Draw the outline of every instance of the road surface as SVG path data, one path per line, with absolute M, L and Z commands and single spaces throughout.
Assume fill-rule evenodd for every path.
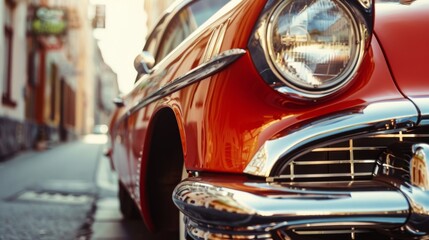
M 117 185 L 116 176 L 111 171 L 107 160 L 102 154 L 105 147 L 106 135 L 88 135 L 81 140 L 69 143 L 57 145 L 43 151 L 33 151 L 21 153 L 16 156 L 0 163 L 0 240 L 68 240 L 82 240 L 145 239 L 151 234 L 142 231 L 142 221 L 124 221 L 118 210 L 118 202 L 116 197 Z

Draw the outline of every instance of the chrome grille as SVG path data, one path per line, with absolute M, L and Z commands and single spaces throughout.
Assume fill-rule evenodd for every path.
M 403 141 L 412 142 L 429 143 L 429 128 L 405 132 L 401 132 L 390 134 L 380 134 L 363 138 L 356 138 L 335 144 L 313 149 L 312 151 L 289 162 L 282 168 L 279 175 L 275 179 L 294 181 L 307 180 L 332 180 L 339 179 L 343 180 L 370 179 L 372 176 L 376 162 L 382 152 L 386 150 L 388 146 L 394 143 Z
M 279 234 L 282 239 L 316 239 L 323 240 L 342 239 L 344 240 L 351 239 L 349 240 L 362 239 L 392 240 L 393 238 L 379 234 L 376 231 L 368 229 L 358 229 L 352 228 L 350 229 L 294 229 L 287 231 L 280 231 Z

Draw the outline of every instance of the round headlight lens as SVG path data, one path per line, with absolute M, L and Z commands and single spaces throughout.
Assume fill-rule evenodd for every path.
M 345 84 L 351 79 L 350 75 L 355 68 L 359 59 L 362 46 L 357 23 L 351 12 L 341 1 L 331 0 L 301 0 L 299 1 L 285 1 L 280 4 L 271 16 L 267 31 L 267 41 L 268 57 L 271 61 L 270 65 L 283 82 L 294 89 L 308 94 L 332 92 Z

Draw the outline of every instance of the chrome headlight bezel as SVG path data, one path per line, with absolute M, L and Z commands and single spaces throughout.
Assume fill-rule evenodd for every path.
M 364 6 L 357 0 L 333 0 L 347 15 L 351 20 L 351 28 L 355 35 L 354 54 L 350 60 L 345 70 L 328 85 L 321 87 L 310 87 L 301 85 L 286 77 L 279 68 L 273 61 L 274 52 L 269 43 L 273 41 L 273 25 L 276 19 L 285 7 L 293 1 L 291 0 L 281 1 L 277 0 L 268 2 L 256 26 L 249 42 L 249 50 L 256 67 L 263 78 L 269 85 L 279 92 L 291 98 L 302 100 L 309 100 L 313 101 L 327 97 L 339 91 L 349 84 L 354 78 L 358 70 L 361 63 L 372 34 L 373 11 L 372 4 L 369 8 Z

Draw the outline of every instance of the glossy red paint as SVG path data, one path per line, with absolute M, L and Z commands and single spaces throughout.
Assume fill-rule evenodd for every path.
M 371 46 L 355 79 L 348 89 L 327 100 L 318 102 L 297 102 L 281 95 L 265 84 L 256 71 L 248 53 L 226 70 L 183 91 L 185 98 L 193 98 L 186 108 L 185 119 L 185 130 L 188 141 L 186 146 L 198 146 L 187 150 L 186 163 L 187 169 L 199 171 L 212 171 L 241 173 L 261 145 L 268 139 L 275 138 L 276 134 L 297 124 L 329 114 L 352 108 L 365 106 L 370 103 L 383 100 L 403 98 L 393 82 L 377 41 L 373 39 Z M 379 88 L 380 84 L 384 88 Z
M 429 55 L 429 32 L 427 28 L 429 25 L 429 19 L 428 15 L 429 9 L 429 1 L 418 0 L 416 1 L 403 1 L 405 4 L 383 3 L 376 4 L 375 33 L 381 44 L 388 62 L 394 78 L 402 92 L 406 95 L 411 97 L 424 96 L 429 96 Z
M 282 130 L 304 121 L 349 108 L 365 105 L 369 103 L 381 100 L 403 98 L 394 85 L 377 41 L 373 40 L 370 48 L 363 61 L 362 66 L 351 85 L 344 91 L 326 100 L 317 102 L 297 102 L 287 98 L 267 86 L 256 71 L 248 53 L 224 71 L 194 85 L 175 93 L 128 116 L 124 124 L 118 126 L 118 135 L 113 141 L 117 144 L 113 158 L 117 161 L 128 159 L 126 168 L 123 163 L 115 162 L 124 169 L 117 169 L 120 176 L 138 200 L 143 189 L 136 188 L 138 182 L 141 188 L 145 186 L 144 178 L 139 177 L 144 173 L 147 160 L 147 149 L 150 145 L 150 123 L 155 113 L 164 108 L 171 108 L 175 114 L 181 133 L 186 169 L 200 171 L 241 173 L 254 154 L 265 140 L 272 138 Z M 171 61 L 164 61 L 158 64 L 150 80 L 146 75 L 137 83 L 135 89 L 125 98 L 126 106 L 117 114 L 122 117 L 128 114 L 129 108 L 154 90 L 199 65 L 209 37 L 212 26 L 208 26 L 201 38 L 195 38 L 187 44 L 182 46 L 170 56 Z M 220 51 L 235 48 L 246 48 L 248 39 L 265 1 L 252 2 L 244 1 L 211 25 L 216 26 L 230 18 L 230 22 Z
M 151 132 L 157 113 L 167 108 L 174 113 L 181 134 L 182 144 L 187 166 L 189 161 L 197 162 L 196 159 L 202 154 L 193 147 L 205 145 L 200 137 L 194 137 L 201 133 L 199 126 L 193 130 L 194 119 L 198 119 L 198 113 L 188 119 L 188 104 L 194 104 L 199 105 L 192 93 L 192 88 L 177 92 L 157 102 L 152 103 L 136 112 L 129 112 L 135 104 L 160 87 L 187 73 L 191 69 L 202 63 L 201 59 L 210 36 L 213 26 L 218 26 L 229 19 L 231 31 L 236 32 L 240 29 L 244 33 L 241 38 L 231 37 L 223 42 L 230 44 L 224 48 L 230 49 L 231 46 L 243 48 L 246 46 L 248 37 L 245 33 L 250 34 L 254 24 L 248 24 L 256 21 L 260 9 L 265 5 L 264 1 L 260 1 L 256 4 L 249 4 L 244 1 L 237 5 L 229 12 L 201 31 L 202 35 L 198 38 L 196 37 L 182 45 L 168 57 L 168 61 L 162 61 L 155 67 L 154 72 L 151 76 L 145 75 L 138 81 L 131 93 L 124 97 L 125 107 L 118 110 L 113 121 L 121 120 L 123 122 L 116 126 L 117 136 L 111 140 L 114 146 L 113 157 L 120 178 L 130 191 L 131 195 L 137 200 L 147 226 L 153 230 L 153 224 L 149 212 L 149 208 L 145 193 L 146 180 L 145 176 L 151 139 Z M 196 85 L 204 84 L 206 80 Z
M 248 53 L 224 71 L 172 95 L 139 111 L 140 117 L 129 125 L 132 142 L 130 161 L 134 181 L 138 180 L 139 158 L 143 159 L 142 168 L 148 157 L 140 154 L 148 151 L 143 146 L 150 147 L 143 136 L 149 136 L 147 128 L 154 113 L 164 108 L 172 108 L 180 127 L 185 161 L 185 165 L 188 170 L 201 171 L 241 173 L 247 164 L 265 140 L 272 138 L 281 131 L 304 121 L 349 108 L 364 106 L 369 103 L 383 100 L 403 98 L 393 82 L 378 42 L 374 39 L 363 61 L 362 66 L 352 83 L 347 89 L 326 100 L 315 102 L 299 102 L 285 97 L 267 86 L 256 71 Z M 131 94 L 131 98 L 138 100 L 154 89 L 186 73 L 189 69 L 198 66 L 210 33 L 208 30 L 203 36 L 182 47 L 176 53 L 172 62 L 161 62 L 157 71 L 167 70 L 163 79 L 152 87 L 146 87 L 148 79 L 143 79 Z M 233 10 L 213 24 L 215 26 L 230 18 L 230 23 L 221 49 L 246 48 L 248 37 L 264 3 L 259 1 L 257 6 L 244 1 Z M 237 38 L 237 31 L 243 31 L 242 38 Z
M 148 227 L 153 229 L 154 225 L 151 218 L 146 193 L 146 175 L 153 128 L 157 118 L 163 111 L 170 111 L 175 118 L 180 134 L 186 170 L 204 172 L 234 173 L 241 174 L 256 152 L 266 140 L 276 138 L 278 134 L 304 122 L 347 109 L 362 107 L 374 102 L 404 98 L 395 84 L 384 56 L 388 49 L 394 48 L 393 43 L 385 40 L 393 38 L 393 33 L 379 34 L 377 30 L 389 24 L 387 14 L 380 13 L 376 21 L 377 38 L 373 38 L 363 59 L 361 67 L 348 87 L 328 98 L 317 101 L 297 101 L 278 93 L 265 83 L 255 68 L 249 52 L 222 71 L 195 84 L 187 87 L 135 111 L 132 107 L 162 86 L 182 76 L 203 62 L 202 58 L 213 28 L 225 22 L 229 22 L 220 52 L 238 47 L 247 50 L 248 39 L 266 1 L 241 1 L 216 21 L 199 30 L 200 34 L 193 35 L 166 58 L 155 66 L 154 72 L 139 79 L 131 93 L 124 97 L 125 106 L 117 110 L 112 121 L 112 156 L 115 167 L 121 180 L 138 204 Z M 401 60 L 400 54 L 406 54 L 407 59 L 415 59 L 423 64 L 423 54 L 416 51 L 397 50 L 387 54 L 391 68 L 396 69 L 393 73 L 401 90 L 408 95 L 427 95 L 428 91 L 419 89 L 428 79 L 428 72 L 424 73 L 423 68 L 414 72 L 402 67 L 405 61 Z M 406 82 L 407 76 L 419 80 L 414 84 Z M 429 33 L 418 31 L 425 38 L 429 38 Z M 405 37 L 400 37 L 397 41 L 405 44 Z M 377 39 L 383 43 L 384 54 Z M 402 29 L 409 25 L 403 24 Z

